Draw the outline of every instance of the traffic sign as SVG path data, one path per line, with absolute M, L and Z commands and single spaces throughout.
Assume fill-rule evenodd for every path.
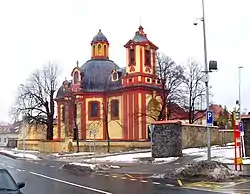
M 213 111 L 209 111 L 209 109 L 206 113 L 206 122 L 207 126 L 213 126 Z
M 239 131 L 242 132 L 244 131 L 243 124 L 243 122 L 241 120 L 239 123 Z

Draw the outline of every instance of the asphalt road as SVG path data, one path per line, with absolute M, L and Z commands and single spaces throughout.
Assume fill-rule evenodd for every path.
M 143 180 L 139 180 L 127 177 L 122 177 L 111 175 L 110 176 L 106 175 L 106 176 L 99 174 L 85 174 L 77 175 L 77 174 L 60 169 L 60 168 L 63 163 L 54 161 L 42 160 L 36 161 L 32 160 L 12 159 L 5 156 L 0 155 L 0 167 L 8 169 L 17 182 L 26 182 L 26 187 L 22 190 L 24 194 L 54 194 L 56 193 L 65 194 L 128 194 L 126 193 L 134 194 L 140 193 L 147 194 L 211 194 L 211 192 L 199 191 L 192 190 L 169 186 L 165 184 L 161 184 L 154 182 Z

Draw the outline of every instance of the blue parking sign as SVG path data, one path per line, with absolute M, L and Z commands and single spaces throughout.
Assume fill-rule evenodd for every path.
M 213 111 L 209 111 L 209 109 L 206 113 L 206 122 L 207 126 L 213 126 Z
M 240 132 L 244 132 L 243 122 L 241 120 L 239 123 L 239 130 Z

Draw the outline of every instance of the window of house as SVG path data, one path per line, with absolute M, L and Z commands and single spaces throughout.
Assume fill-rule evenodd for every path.
M 130 62 L 130 65 L 134 65 L 135 63 L 135 50 L 134 49 L 130 49 L 129 54 L 130 60 L 129 64 Z
M 151 64 L 150 58 L 151 60 L 150 54 L 150 50 L 145 50 L 145 64 L 146 66 L 150 66 Z
M 112 100 L 111 103 L 111 119 L 119 119 L 119 100 Z
M 93 56 L 95 56 L 95 45 L 93 45 L 92 50 L 93 48 L 92 53 L 93 51 Z
M 62 109 L 62 122 L 65 122 L 65 106 L 63 106 Z
M 107 47 L 108 46 L 104 45 L 104 55 L 106 58 L 107 54 L 107 49 L 106 51 Z
M 4 138 L 4 143 L 8 142 L 7 141 L 7 138 Z
M 77 113 L 78 115 L 77 110 L 77 104 L 75 102 L 74 107 L 74 118 L 77 118 Z
M 90 119 L 98 119 L 100 116 L 100 105 L 99 107 L 100 103 L 97 101 L 93 101 L 89 102 L 89 113 Z
M 74 84 L 78 83 L 79 79 L 79 74 L 76 70 L 76 72 L 74 72 Z
M 98 48 L 98 54 L 99 56 L 102 55 L 101 46 L 99 43 Z
M 115 72 L 113 74 L 113 81 L 116 81 L 118 78 L 118 74 L 119 73 Z

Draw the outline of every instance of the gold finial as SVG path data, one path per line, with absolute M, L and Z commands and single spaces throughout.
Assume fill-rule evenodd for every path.
M 79 64 L 78 59 L 76 63 L 77 67 L 79 67 Z

